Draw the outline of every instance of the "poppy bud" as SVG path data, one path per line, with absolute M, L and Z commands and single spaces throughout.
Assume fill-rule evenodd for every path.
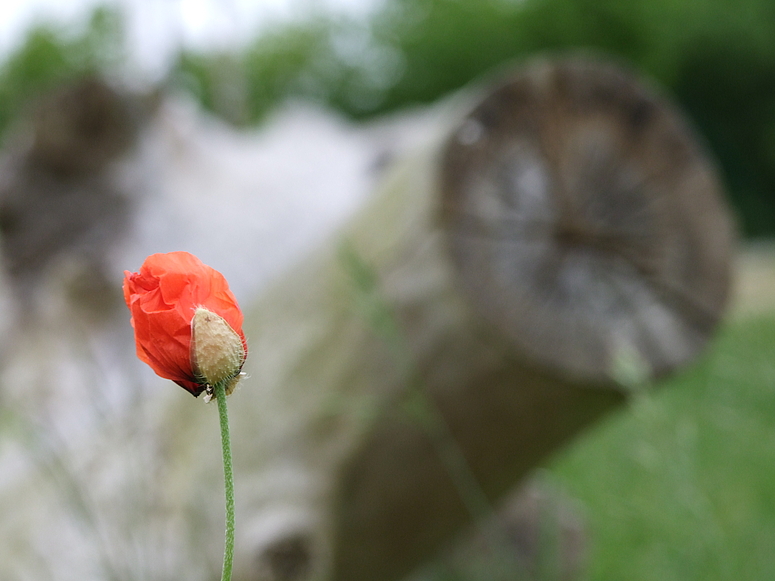
M 237 383 L 246 354 L 241 338 L 222 317 L 203 307 L 198 307 L 195 312 L 192 320 L 191 361 L 194 374 L 201 382 L 211 386 L 221 383 L 225 383 L 226 395 L 230 394 Z
M 134 329 L 138 357 L 149 365 L 160 376 L 172 380 L 195 396 L 216 383 L 227 381 L 226 392 L 232 393 L 247 354 L 247 346 L 242 329 L 243 315 L 222 274 L 205 265 L 196 257 L 186 252 L 149 255 L 137 273 L 125 272 L 124 296 L 132 315 L 131 322 Z

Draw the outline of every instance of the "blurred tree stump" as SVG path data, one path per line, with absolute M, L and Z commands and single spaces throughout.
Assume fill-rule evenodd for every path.
M 2 265 L 16 287 L 17 293 L 24 301 L 40 282 L 44 273 L 64 257 L 71 262 L 79 262 L 78 289 L 94 307 L 110 294 L 104 257 L 117 243 L 130 224 L 134 208 L 133 201 L 110 168 L 122 160 L 136 144 L 141 127 L 148 115 L 141 111 L 139 99 L 119 92 L 100 79 L 87 77 L 62 86 L 37 100 L 26 123 L 21 125 L 4 153 L 0 170 L 0 236 L 2 240 Z
M 733 228 L 715 169 L 678 110 L 629 72 L 591 58 L 537 60 L 505 75 L 485 89 L 440 106 L 424 145 L 402 153 L 385 169 L 377 194 L 342 233 L 274 287 L 256 306 L 246 326 L 253 352 L 233 420 L 236 441 L 252 443 L 239 459 L 238 579 L 384 581 L 401 578 L 434 554 L 464 526 L 490 513 L 493 505 L 560 446 L 626 398 L 626 386 L 662 376 L 693 361 L 712 336 L 728 297 Z

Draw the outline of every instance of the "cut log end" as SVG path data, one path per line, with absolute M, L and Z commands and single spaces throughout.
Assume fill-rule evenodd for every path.
M 444 149 L 441 171 L 442 211 L 459 280 L 478 313 L 510 344 L 530 360 L 577 379 L 610 384 L 611 379 L 622 381 L 622 370 L 639 370 L 636 380 L 662 375 L 694 359 L 711 335 L 722 314 L 728 294 L 733 227 L 714 168 L 679 113 L 632 74 L 617 67 L 590 59 L 536 60 L 493 90 L 453 129 Z

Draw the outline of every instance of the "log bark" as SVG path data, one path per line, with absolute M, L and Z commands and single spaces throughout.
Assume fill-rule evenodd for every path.
M 245 325 L 250 345 L 249 378 L 230 400 L 237 484 L 237 580 L 383 580 L 400 578 L 432 556 L 461 530 L 484 517 L 530 472 L 580 431 L 626 399 L 626 390 L 691 362 L 711 336 L 726 299 L 732 229 L 712 165 L 675 109 L 627 71 L 587 59 L 551 59 L 525 64 L 424 113 L 366 129 L 327 124 L 314 141 L 340 151 L 334 156 L 302 155 L 296 143 L 268 152 L 225 130 L 187 132 L 172 124 L 163 147 L 142 144 L 143 155 L 171 171 L 148 206 L 135 206 L 124 182 L 110 176 L 126 145 L 122 137 L 113 148 L 89 130 L 103 95 L 110 102 L 111 91 L 78 89 L 50 103 L 84 105 L 52 126 L 87 130 L 72 140 L 46 129 L 0 186 L 0 219 L 5 267 L 1 273 L 3 403 L 0 495 L 8 518 L 0 520 L 2 578 L 215 579 L 220 569 L 223 514 L 216 413 L 153 376 L 134 356 L 127 313 L 120 297 L 120 270 L 140 265 L 111 258 L 116 248 L 138 256 L 173 246 L 194 251 L 218 268 L 244 264 L 248 276 L 228 276 L 239 297 L 262 292 Z M 257 280 L 316 241 L 361 200 L 359 186 L 348 176 L 364 168 L 376 141 L 395 144 L 381 159 L 377 187 L 355 218 L 267 292 Z M 277 166 L 294 150 L 312 175 L 338 164 L 312 198 L 292 171 Z M 303 117 L 292 136 L 311 146 L 310 117 Z M 106 107 L 105 128 L 121 129 L 127 118 Z M 78 193 L 97 202 L 89 213 L 70 201 Z M 140 226 L 123 244 L 117 235 L 124 221 Z M 7 316 L 23 301 L 30 312 L 16 322 Z M 126 209 L 101 194 L 113 192 L 127 199 Z M 40 129 L 59 118 L 48 113 L 39 118 Z M 202 148 L 202 141 L 220 141 L 226 148 Z M 315 222 L 290 210 L 305 206 Z M 35 216 L 62 219 L 48 227 Z
M 401 578 L 436 552 L 463 527 L 490 512 L 500 498 L 576 434 L 625 400 L 627 389 L 691 363 L 711 337 L 727 300 L 733 229 L 715 169 L 677 109 L 627 70 L 589 58 L 561 58 L 532 61 L 439 107 L 423 143 L 402 153 L 386 168 L 377 192 L 352 223 L 267 293 L 255 307 L 246 324 L 252 354 L 246 367 L 251 377 L 236 396 L 241 402 L 232 415 L 236 441 L 252 443 L 241 458 L 237 579 L 379 581 Z

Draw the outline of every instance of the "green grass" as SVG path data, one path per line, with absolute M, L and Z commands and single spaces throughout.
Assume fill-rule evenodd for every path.
M 721 332 L 706 357 L 692 369 L 632 398 L 630 406 L 597 426 L 552 462 L 551 471 L 568 493 L 585 504 L 590 540 L 587 574 L 588 580 L 666 581 L 767 580 L 775 577 L 775 315 L 730 323 Z

